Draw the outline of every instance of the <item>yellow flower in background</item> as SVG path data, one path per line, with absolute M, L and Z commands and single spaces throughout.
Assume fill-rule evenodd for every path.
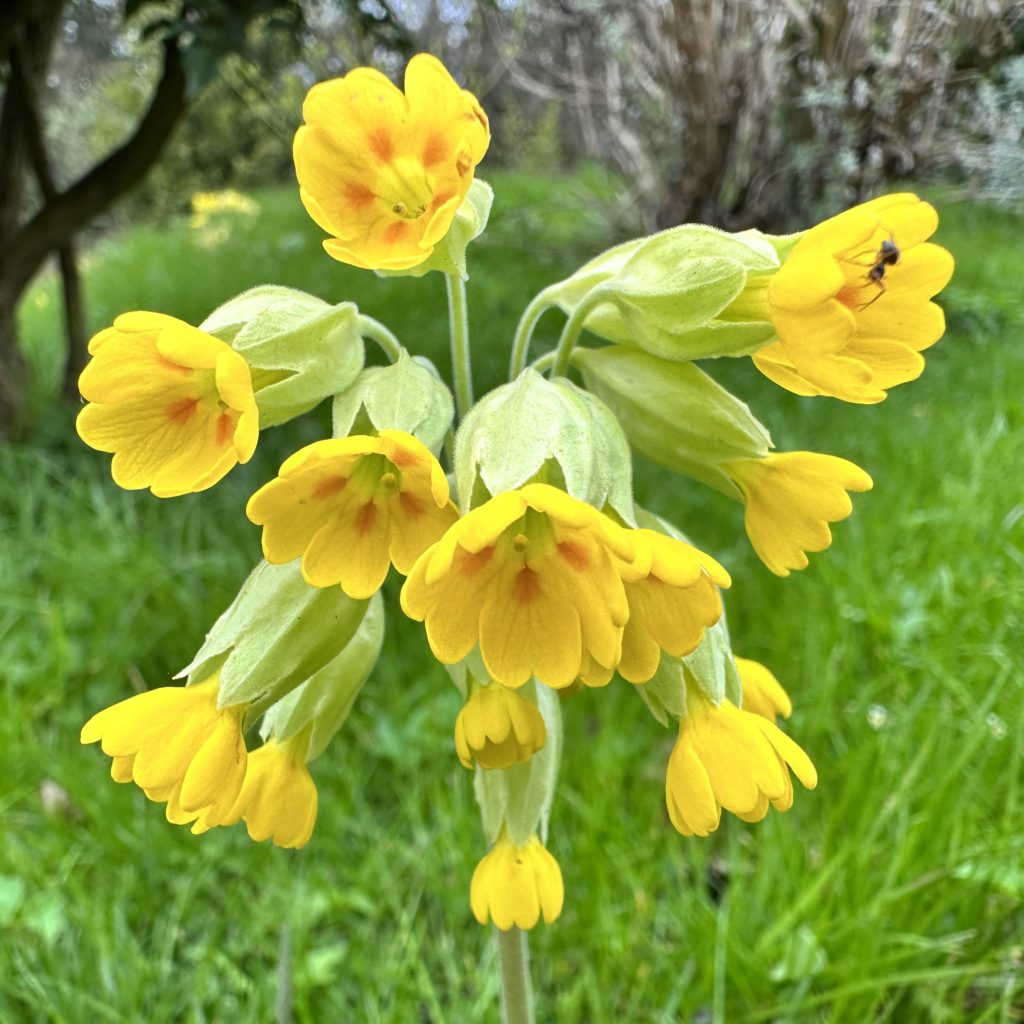
M 889 388 L 917 378 L 925 366 L 920 352 L 938 341 L 946 329 L 943 311 L 930 299 L 945 287 L 953 273 L 953 258 L 946 249 L 926 241 L 939 225 L 935 208 L 910 193 L 886 195 L 846 211 L 807 230 L 767 286 L 767 302 L 779 339 L 753 354 L 756 367 L 777 384 L 799 395 L 827 395 L 853 403 L 870 404 L 883 401 Z
M 531 929 L 542 919 L 549 925 L 560 916 L 564 899 L 564 886 L 561 871 L 557 861 L 534 834 L 524 845 L 516 845 L 504 834 L 480 861 L 471 879 L 470 899 L 472 912 L 479 924 L 487 924 L 490 919 L 499 930 L 507 931 L 512 928 Z
M 215 675 L 204 682 L 187 687 L 162 687 L 133 696 L 94 715 L 81 730 L 81 743 L 101 742 L 102 751 L 113 758 L 111 776 L 118 782 L 134 781 L 153 802 L 167 803 L 167 819 L 181 825 L 202 816 L 205 827 L 225 821 L 241 790 L 246 773 L 247 753 L 240 725 L 246 704 L 218 708 L 219 679 Z
M 643 529 L 630 532 L 638 552 L 625 577 L 629 616 L 624 632 L 621 659 L 617 667 L 619 674 L 632 683 L 647 682 L 658 669 L 661 649 L 674 656 L 688 655 L 698 646 L 706 628 L 718 621 L 723 607 L 717 588 L 731 586 L 729 574 L 714 559 L 686 543 L 653 530 Z
M 740 676 L 742 691 L 742 709 L 774 722 L 779 715 L 788 719 L 792 713 L 792 701 L 775 676 L 765 665 L 749 659 L 735 657 L 735 662 Z
M 221 820 L 207 823 L 202 817 L 193 831 L 203 831 L 212 824 L 230 825 L 244 819 L 250 839 L 259 842 L 271 839 L 275 845 L 285 848 L 302 848 L 309 842 L 316 822 L 318 802 L 318 793 L 306 763 L 309 730 L 305 729 L 281 743 L 271 738 L 249 755 L 243 784 L 234 804 Z
M 303 577 L 315 588 L 339 584 L 352 598 L 367 598 L 379 590 L 392 563 L 401 574 L 407 574 L 418 557 L 445 533 L 458 517 L 443 470 L 431 452 L 418 439 L 400 430 L 383 430 L 379 436 L 359 435 L 317 442 L 298 451 L 281 466 L 278 477 L 261 488 L 250 498 L 245 511 L 252 522 L 263 526 L 262 545 L 267 562 L 281 565 L 301 556 Z
M 816 787 L 818 775 L 806 753 L 771 721 L 739 708 L 726 699 L 716 706 L 698 694 L 688 697 L 686 717 L 681 718 L 679 734 L 671 754 L 666 775 L 666 801 L 672 824 L 683 835 L 706 836 L 718 827 L 723 807 L 749 823 L 765 818 L 769 804 L 782 812 L 792 807 L 793 791 L 789 768 L 807 789 Z
M 406 67 L 404 93 L 378 71 L 361 67 L 340 78 L 313 86 L 303 105 L 304 126 L 300 127 L 294 141 L 294 160 L 303 204 L 315 222 L 333 237 L 322 244 L 332 258 L 361 268 L 403 270 L 422 264 L 446 233 L 473 180 L 474 170 L 489 146 L 489 129 L 486 115 L 472 94 L 458 86 L 438 59 L 428 54 L 417 54 Z
M 788 577 L 790 570 L 806 568 L 809 563 L 805 552 L 821 552 L 831 544 L 832 536 L 828 524 L 848 518 L 853 507 L 847 491 L 862 492 L 872 489 L 872 481 L 869 475 L 853 463 L 839 457 L 809 452 L 786 452 L 722 463 L 721 467 L 735 482 L 741 491 L 745 505 L 745 527 L 750 541 L 761 560 L 776 575 Z
M 502 769 L 525 762 L 544 746 L 547 736 L 544 720 L 537 706 L 514 691 L 495 682 L 488 685 L 474 685 L 468 700 L 460 711 L 455 724 L 455 747 L 461 763 L 467 768 L 473 768 L 474 761 L 486 769 Z
M 635 551 L 629 533 L 593 507 L 548 484 L 532 484 L 494 497 L 458 520 L 438 543 L 425 552 L 412 568 L 401 594 L 403 611 L 416 621 L 424 621 L 431 649 L 440 661 L 451 665 L 465 657 L 478 644 L 490 677 L 507 687 L 519 687 L 532 676 L 555 689 L 573 684 L 589 658 L 604 667 L 617 665 L 621 652 L 622 632 L 630 611 L 616 561 L 631 562 Z
M 113 453 L 112 478 L 125 489 L 149 488 L 157 497 L 170 497 L 205 489 L 216 483 L 237 464 L 249 461 L 258 441 L 258 413 L 249 369 L 242 357 L 222 341 L 172 317 L 150 312 L 133 312 L 119 316 L 112 327 L 98 333 L 88 344 L 92 358 L 81 374 L 78 387 L 88 403 L 79 414 L 75 425 L 82 440 L 96 450 Z

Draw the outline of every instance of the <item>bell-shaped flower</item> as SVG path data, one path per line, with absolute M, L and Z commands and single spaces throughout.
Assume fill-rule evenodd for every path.
M 456 751 L 462 764 L 471 769 L 475 762 L 485 769 L 503 769 L 526 761 L 544 746 L 548 734 L 539 708 L 517 692 L 498 683 L 483 685 L 474 683 L 468 699 L 457 717 L 454 730 Z
M 942 309 L 930 299 L 947 285 L 953 271 L 953 258 L 946 249 L 927 241 L 939 223 L 935 209 L 912 193 L 886 195 L 846 211 L 805 231 L 778 271 L 767 280 L 766 302 L 779 338 L 752 355 L 758 369 L 779 385 L 801 396 L 826 395 L 862 405 L 883 401 L 889 388 L 919 377 L 925 365 L 920 352 L 937 342 L 946 328 Z
M 601 666 L 617 665 L 621 652 L 622 632 L 630 611 L 616 561 L 632 562 L 634 551 L 630 533 L 593 507 L 547 484 L 531 484 L 496 496 L 463 516 L 415 564 L 400 594 L 403 610 L 413 619 L 424 622 L 430 647 L 441 662 L 454 665 L 478 645 L 487 671 L 496 682 L 518 688 L 533 676 L 554 689 L 572 685 L 590 657 Z
M 768 454 L 760 458 L 744 459 L 723 463 L 721 467 L 735 482 L 742 494 L 745 506 L 744 521 L 748 537 L 761 560 L 775 575 L 788 576 L 790 571 L 806 568 L 809 563 L 806 552 L 822 551 L 831 545 L 832 537 L 828 524 L 848 518 L 853 508 L 847 491 L 862 492 L 872 489 L 871 477 L 852 462 L 832 455 L 798 451 Z
M 162 687 L 133 696 L 94 715 L 81 730 L 81 743 L 101 742 L 102 751 L 113 758 L 111 776 L 118 782 L 134 781 L 153 801 L 167 804 L 167 819 L 180 825 L 201 817 L 206 827 L 224 822 L 239 795 L 246 773 L 247 755 L 241 725 L 247 704 L 218 707 L 219 678 L 214 676 L 203 682 L 184 687 Z
M 294 159 L 301 200 L 314 221 L 333 237 L 323 243 L 328 254 L 342 262 L 367 269 L 398 270 L 413 268 L 426 260 L 447 232 L 472 183 L 475 169 L 489 146 L 489 129 L 486 115 L 472 94 L 460 88 L 437 58 L 418 53 L 406 67 L 404 93 L 379 71 L 360 67 L 341 78 L 317 84 L 309 92 L 302 107 L 305 125 L 299 128 L 294 141 Z
M 817 773 L 805 752 L 770 720 L 739 708 L 726 698 L 717 706 L 696 692 L 687 699 L 686 714 L 680 718 L 679 734 L 670 757 L 666 777 L 666 801 L 672 825 L 683 835 L 706 836 L 718 827 L 723 807 L 749 823 L 765 818 L 769 804 L 783 812 L 793 805 L 793 789 L 789 768 L 807 789 L 817 786 Z
M 758 662 L 735 656 L 735 663 L 740 677 L 742 689 L 742 708 L 775 723 L 777 716 L 789 718 L 792 713 L 792 703 L 789 696 L 770 669 Z
M 271 564 L 283 564 L 301 556 L 303 576 L 310 585 L 323 588 L 338 584 L 352 598 L 366 598 L 379 590 L 392 563 L 400 573 L 407 574 L 418 557 L 444 534 L 457 517 L 444 473 L 433 454 L 416 438 L 399 430 L 382 430 L 379 436 L 359 435 L 316 442 L 293 454 L 281 467 L 279 475 L 250 497 L 246 510 L 249 519 L 263 527 L 262 543 L 265 557 Z
M 221 480 L 236 464 L 248 462 L 256 447 L 260 423 L 249 369 L 244 359 L 226 343 L 173 317 L 151 312 L 135 312 L 120 315 L 111 327 L 99 333 L 88 343 L 92 358 L 80 376 L 79 387 L 88 403 L 78 415 L 75 428 L 88 446 L 114 455 L 111 468 L 114 481 L 126 490 L 148 488 L 160 498 L 204 490 Z
M 471 880 L 470 899 L 472 912 L 480 925 L 492 921 L 498 929 L 506 931 L 514 927 L 526 930 L 534 928 L 542 916 L 545 923 L 550 924 L 560 916 L 564 899 L 564 885 L 559 864 L 535 835 L 519 846 L 504 834 L 480 861 Z

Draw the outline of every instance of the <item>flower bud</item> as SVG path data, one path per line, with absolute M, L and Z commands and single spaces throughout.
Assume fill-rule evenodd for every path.
M 216 309 L 201 325 L 201 329 L 225 341 L 247 361 L 252 377 L 262 428 L 277 425 L 300 415 L 349 385 L 363 366 L 364 348 L 360 333 L 358 307 L 348 302 L 333 306 L 309 294 L 286 287 L 262 285 L 242 293 Z
M 455 724 L 455 746 L 461 763 L 467 768 L 472 768 L 475 760 L 483 769 L 503 769 L 529 760 L 546 743 L 546 730 L 543 718 L 537 706 L 517 691 L 497 683 L 481 684 L 473 682 L 468 700 L 460 711 Z

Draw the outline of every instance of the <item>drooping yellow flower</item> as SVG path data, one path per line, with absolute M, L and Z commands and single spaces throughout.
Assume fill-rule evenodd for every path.
M 278 477 L 252 495 L 245 511 L 252 522 L 263 526 L 262 544 L 266 560 L 281 565 L 301 556 L 303 577 L 313 586 L 322 588 L 338 584 L 353 598 L 364 599 L 379 590 L 392 563 L 403 575 L 408 573 L 416 559 L 447 530 L 458 517 L 443 470 L 431 452 L 415 437 L 398 430 L 382 430 L 379 436 L 359 435 L 317 442 L 298 451 L 281 466 Z
M 717 588 L 731 586 L 729 574 L 714 559 L 686 543 L 653 530 L 643 529 L 631 532 L 638 554 L 624 576 L 630 613 L 624 632 L 621 659 L 617 667 L 623 678 L 634 683 L 647 682 L 658 669 L 661 649 L 674 656 L 689 655 L 698 645 L 706 628 L 718 621 L 723 608 Z
M 439 660 L 450 665 L 462 659 L 478 644 L 490 677 L 508 687 L 519 687 L 532 676 L 554 689 L 570 685 L 590 660 L 606 667 L 619 663 L 623 629 L 630 611 L 616 561 L 632 562 L 634 551 L 629 533 L 593 507 L 548 484 L 533 484 L 498 495 L 459 519 L 414 565 L 400 595 L 404 612 L 416 621 L 424 621 L 430 647 Z
M 862 405 L 883 401 L 887 388 L 918 378 L 925 364 L 920 352 L 938 341 L 945 329 L 944 312 L 930 299 L 945 287 L 953 272 L 953 258 L 947 250 L 926 241 L 939 225 L 935 208 L 911 193 L 883 196 L 846 211 L 807 230 L 767 286 L 767 304 L 779 338 L 752 356 L 758 369 L 779 385 L 799 395 L 826 395 Z
M 748 659 L 735 657 L 735 661 L 740 677 L 742 689 L 742 709 L 774 722 L 779 715 L 788 719 L 792 713 L 792 701 L 775 676 L 764 664 Z
M 167 803 L 167 819 L 180 825 L 202 816 L 207 826 L 223 822 L 239 795 L 246 772 L 247 754 L 240 721 L 247 705 L 217 706 L 219 680 L 215 675 L 204 682 L 186 687 L 162 687 L 133 696 L 94 715 L 81 730 L 81 743 L 101 742 L 102 751 L 112 757 L 111 776 L 118 782 L 134 781 L 154 802 Z
M 752 545 L 764 564 L 776 575 L 788 577 L 790 570 L 806 568 L 809 563 L 805 552 L 821 552 L 831 544 L 832 538 L 828 524 L 847 518 L 852 512 L 852 503 L 847 492 L 862 492 L 872 489 L 872 480 L 867 473 L 851 462 L 834 456 L 809 452 L 771 453 L 762 458 L 745 459 L 722 463 L 721 468 L 734 480 L 741 491 L 745 505 L 745 528 Z
M 544 746 L 547 736 L 543 718 L 537 706 L 514 691 L 495 682 L 488 685 L 474 685 L 466 703 L 460 711 L 455 724 L 455 747 L 461 763 L 467 768 L 473 768 L 474 761 L 486 769 L 502 769 L 525 762 Z
M 251 839 L 259 843 L 270 838 L 276 846 L 286 848 L 302 848 L 309 842 L 316 822 L 319 793 L 308 769 L 305 757 L 308 746 L 308 729 L 280 743 L 271 738 L 249 755 L 243 784 L 234 804 L 222 820 L 210 824 L 230 825 L 244 819 Z M 209 826 L 202 817 L 196 826 Z
M 672 824 L 683 835 L 706 836 L 718 827 L 722 808 L 749 822 L 763 820 L 770 804 L 782 812 L 790 808 L 794 799 L 789 767 L 806 788 L 815 788 L 818 776 L 807 754 L 772 722 L 752 712 L 739 709 L 726 698 L 717 707 L 698 694 L 688 697 L 686 716 L 680 719 L 680 729 L 666 772 L 666 800 Z
M 504 834 L 480 861 L 471 879 L 470 899 L 472 912 L 479 924 L 487 924 L 490 919 L 498 929 L 506 931 L 513 927 L 532 929 L 541 917 L 549 925 L 561 914 L 564 898 L 564 886 L 561 871 L 557 861 L 534 834 L 524 845 L 516 845 Z
M 118 485 L 127 489 L 149 488 L 157 497 L 170 497 L 205 489 L 216 483 L 237 464 L 247 462 L 255 450 L 259 432 L 258 415 L 249 369 L 242 357 L 222 341 L 172 317 L 153 312 L 132 312 L 117 317 L 113 326 L 98 333 L 88 344 L 92 359 L 81 374 L 78 386 L 88 403 L 78 415 L 75 427 L 88 446 L 114 455 L 111 474 Z
M 302 201 L 313 220 L 333 237 L 323 243 L 328 254 L 342 262 L 368 269 L 405 270 L 424 262 L 447 231 L 473 180 L 474 170 L 489 146 L 488 119 L 472 94 L 460 88 L 440 62 L 428 53 L 414 56 L 406 68 L 404 93 L 378 71 L 361 67 L 340 78 L 313 86 L 302 107 L 305 123 L 295 136 L 294 159 Z

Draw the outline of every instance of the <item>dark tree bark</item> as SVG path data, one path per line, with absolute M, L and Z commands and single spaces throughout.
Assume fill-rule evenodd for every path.
M 0 269 L 0 438 L 15 433 L 25 394 L 25 363 L 17 345 L 15 315 L 18 300 L 51 253 L 61 254 L 65 285 L 65 305 L 71 331 L 77 330 L 82 342 L 72 351 L 69 379 L 76 380 L 78 365 L 84 358 L 84 329 L 73 256 L 74 236 L 146 176 L 187 107 L 186 85 L 181 54 L 173 39 L 164 43 L 163 71 L 148 108 L 130 138 L 61 194 L 48 187 L 40 177 L 43 205 L 25 224 L 17 224 L 28 164 L 47 177 L 47 164 L 41 124 L 37 118 L 36 155 L 33 161 L 33 90 L 19 89 L 16 74 L 11 76 L 0 115 L 0 252 L 4 253 Z M 31 85 L 44 75 L 52 44 L 52 31 L 48 44 L 19 51 Z M 43 8 L 56 26 L 63 0 L 37 0 L 35 9 Z M 12 47 L 21 40 L 12 32 Z

